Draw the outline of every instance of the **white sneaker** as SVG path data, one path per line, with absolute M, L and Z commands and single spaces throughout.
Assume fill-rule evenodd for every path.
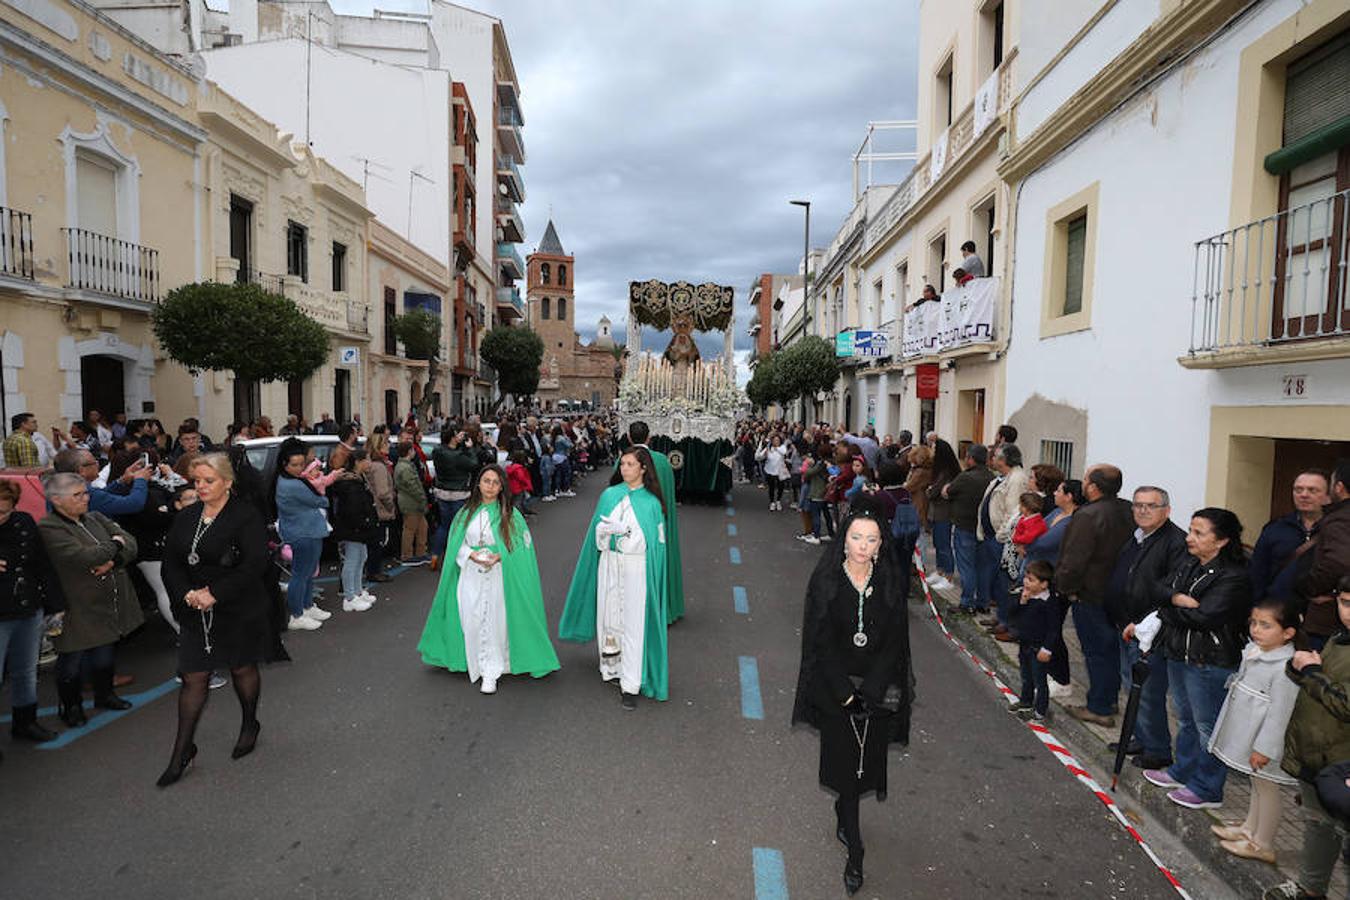
M 369 591 L 369 589 L 364 589 L 357 597 L 372 606 L 376 604 L 378 598 Z
M 484 694 L 495 694 L 497 690 L 497 683 L 496 679 L 492 679 L 485 676 L 481 679 L 480 691 Z
M 945 579 L 940 572 L 932 571 L 924 580 L 931 586 L 936 586 L 941 581 Z
M 564 492 L 563 492 L 562 496 L 571 498 L 576 496 L 576 492 L 569 490 Z
M 555 495 L 550 494 L 542 498 L 542 502 L 555 502 L 557 498 Z
M 299 616 L 293 616 L 289 618 L 287 626 L 288 630 L 317 630 L 322 626 L 322 622 L 304 615 Z
M 813 535 L 808 534 L 800 537 L 805 543 L 813 545 L 819 545 L 823 540 Z
M 1055 699 L 1062 700 L 1072 696 L 1073 691 L 1071 685 L 1059 683 L 1050 678 L 1048 692 L 1051 699 Z
M 822 535 L 818 540 L 818 542 L 825 543 L 831 542 L 833 539 L 833 537 L 829 535 Z
M 305 609 L 303 615 L 316 621 L 321 622 L 325 621 L 331 617 L 331 613 L 320 608 L 317 604 L 313 604 Z
M 940 590 L 945 590 L 954 588 L 954 584 L 944 576 L 939 576 L 938 580 L 929 585 Z
M 343 608 L 344 612 L 359 611 L 366 611 L 371 608 L 371 604 L 365 601 L 362 596 L 358 595 L 350 598 L 344 598 L 343 603 Z
M 213 690 L 218 689 L 225 686 L 229 681 L 222 673 L 213 671 L 210 675 L 208 683 L 208 689 Z

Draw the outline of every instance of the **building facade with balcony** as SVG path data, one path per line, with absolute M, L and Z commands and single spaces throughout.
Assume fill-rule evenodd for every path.
M 210 259 L 207 277 L 218 282 L 254 282 L 294 300 L 301 310 L 325 326 L 330 335 L 331 355 L 326 364 L 302 382 L 261 384 L 238 379 L 230 372 L 205 373 L 197 382 L 197 414 L 208 434 L 223 434 L 229 423 L 268 415 L 275 423 L 292 413 L 314 423 L 324 411 L 343 422 L 358 414 L 367 422 L 370 406 L 367 383 L 370 374 L 371 296 L 367 289 L 368 226 L 373 214 L 366 208 L 361 186 L 212 82 L 206 82 L 199 91 L 198 116 L 209 140 L 202 155 L 209 198 L 201 241 Z
M 617 396 L 618 377 L 622 369 L 612 334 L 610 320 L 602 316 L 597 325 L 596 338 L 584 344 L 575 329 L 575 260 L 561 244 L 554 224 L 550 219 L 540 245 L 527 259 L 526 323 L 542 338 L 544 350 L 536 399 L 544 410 L 553 410 L 581 402 L 590 403 L 594 409 L 607 408 Z
M 201 150 L 206 136 L 196 119 L 197 76 L 88 6 L 59 0 L 7 6 L 0 23 L 0 271 L 0 365 L 3 369 L 3 425 L 14 413 L 32 411 L 47 427 L 85 418 L 89 410 L 161 418 L 170 423 L 197 410 L 192 376 L 160 354 L 151 335 L 150 311 L 168 289 L 209 275 L 200 238 L 208 217 Z
M 1156 484 L 1169 488 L 1178 520 L 1202 505 L 1223 505 L 1240 515 L 1249 544 L 1270 516 L 1290 510 L 1289 487 L 1297 472 L 1350 454 L 1350 305 L 1346 280 L 1350 158 L 1350 9 L 1337 0 L 1114 4 L 1095 17 L 1086 9 L 1065 16 L 1057 3 L 1026 1 L 1022 53 L 1012 120 L 1016 139 L 999 169 L 1018 196 L 1006 409 L 1032 462 L 1049 451 L 1068 455 L 1074 475 L 1096 460 L 1121 465 L 1127 485 Z
M 1015 41 L 1021 1 L 941 3 L 926 0 L 920 4 L 916 151 L 918 159 L 907 177 L 868 204 L 851 284 L 843 285 L 844 326 L 879 331 L 887 335 L 886 355 L 852 363 L 854 389 L 848 407 L 864 412 L 850 420 L 853 427 L 871 423 L 880 434 L 909 430 L 918 438 L 933 429 L 955 444 L 990 441 L 999 421 L 1007 341 L 1006 302 L 997 296 L 988 329 L 976 340 L 932 342 L 906 340 L 907 311 L 931 284 L 941 296 L 956 288 L 953 273 L 963 261 L 962 244 L 974 241 L 986 275 L 996 279 L 1006 270 L 1009 191 L 997 172 L 1019 52 Z M 965 306 L 957 293 L 944 306 Z M 936 374 L 936 396 L 918 384 L 932 385 Z M 1002 285 L 995 279 L 985 289 Z
M 447 319 L 460 317 L 460 304 L 452 302 L 452 285 L 448 269 L 379 221 L 372 221 L 370 227 L 367 292 L 373 307 L 370 318 L 370 349 L 367 370 L 369 416 L 364 419 L 367 425 L 401 423 L 428 388 L 429 362 L 410 358 L 391 327 L 395 318 L 413 309 L 423 309 Z M 472 344 L 466 351 L 461 340 L 452 343 L 455 322 L 446 322 L 436 383 L 430 387 L 434 398 L 439 395 L 443 402 L 433 402 L 433 412 L 454 412 L 456 386 L 453 374 L 461 363 L 461 352 L 472 358 Z

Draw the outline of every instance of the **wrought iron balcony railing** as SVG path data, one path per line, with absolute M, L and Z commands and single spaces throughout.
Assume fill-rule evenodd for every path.
M 145 302 L 157 302 L 160 297 L 160 275 L 156 250 L 83 229 L 65 228 L 69 269 L 67 286 Z
M 0 274 L 14 276 L 31 280 L 35 279 L 34 258 L 34 247 L 31 214 L 0 206 Z
M 1350 189 L 1316 199 L 1196 242 L 1192 295 L 1191 357 L 1312 340 L 1350 337 L 1350 293 L 1347 289 L 1347 256 L 1350 252 Z

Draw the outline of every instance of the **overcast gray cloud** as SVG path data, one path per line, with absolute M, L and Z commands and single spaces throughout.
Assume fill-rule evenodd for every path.
M 870 120 L 914 118 L 917 1 L 875 0 L 847 4 L 792 2 L 620 2 L 616 0 L 473 0 L 464 4 L 502 18 L 521 85 L 527 153 L 525 218 L 529 251 L 539 242 L 551 212 L 565 249 L 576 256 L 577 329 L 588 335 L 603 312 L 622 330 L 630 279 L 714 281 L 736 287 L 738 311 L 737 347 L 747 347 L 745 290 L 760 272 L 797 272 L 802 241 L 802 211 L 786 202 L 793 197 L 812 200 L 812 246 L 826 245 L 852 205 L 851 160 Z M 333 4 L 357 12 L 363 0 Z

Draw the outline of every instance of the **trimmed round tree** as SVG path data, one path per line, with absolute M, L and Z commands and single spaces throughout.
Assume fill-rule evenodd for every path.
M 434 391 L 441 372 L 440 360 L 442 321 L 440 317 L 423 309 L 413 309 L 392 319 L 390 328 L 396 339 L 404 345 L 404 351 L 407 358 L 428 361 L 428 366 L 426 382 L 416 407 L 417 418 L 421 422 L 426 422 L 434 397 Z
M 817 392 L 832 390 L 839 376 L 840 366 L 831 342 L 820 336 L 811 335 L 805 337 L 774 355 L 773 380 L 779 391 L 776 399 L 785 402 L 801 399 L 809 403 Z
M 154 309 L 152 323 L 155 336 L 169 357 L 196 375 L 203 371 L 233 371 L 237 378 L 249 381 L 279 381 L 302 380 L 317 371 L 330 357 L 330 337 L 323 325 L 308 316 L 291 300 L 250 283 L 201 282 L 173 288 Z
M 517 402 L 536 393 L 540 377 L 539 369 L 543 359 L 544 347 L 542 339 L 531 329 L 524 327 L 512 327 L 498 325 L 481 338 L 480 353 L 484 361 L 493 367 L 498 375 L 498 386 L 502 395 L 511 394 Z

